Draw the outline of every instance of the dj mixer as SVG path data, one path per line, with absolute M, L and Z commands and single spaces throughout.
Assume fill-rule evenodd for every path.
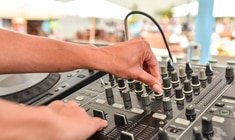
M 93 140 L 235 140 L 235 134 L 233 134 L 235 128 L 235 96 L 234 71 L 232 66 L 218 66 L 209 64 L 205 65 L 192 64 L 188 62 L 186 63 L 173 63 L 169 60 L 163 62 L 159 62 L 159 71 L 161 75 L 163 93 L 156 93 L 147 85 L 139 81 L 131 79 L 123 79 L 115 76 L 109 73 L 92 70 L 81 69 L 67 72 L 59 73 L 1 75 L 0 83 L 1 97 L 5 99 L 25 104 L 37 106 L 38 105 L 46 105 L 55 100 L 61 100 L 65 102 L 71 100 L 76 101 L 79 106 L 85 109 L 90 116 L 99 117 L 108 121 L 108 126 L 88 139 Z
M 76 101 L 78 105 L 85 109 L 89 115 L 102 118 L 108 121 L 108 126 L 104 129 L 91 137 L 90 140 L 191 140 L 202 140 L 206 139 L 215 140 L 231 140 L 235 139 L 235 134 L 233 134 L 235 127 L 235 95 L 232 90 L 235 90 L 233 66 L 224 67 L 220 66 L 213 66 L 209 64 L 205 65 L 191 65 L 191 63 L 179 63 L 173 64 L 170 60 L 166 62 L 160 62 L 160 66 L 159 70 L 162 77 L 162 85 L 163 93 L 156 93 L 148 85 L 136 80 L 118 78 L 108 72 L 78 90 L 72 93 L 66 97 L 61 99 L 65 102 L 72 100 Z

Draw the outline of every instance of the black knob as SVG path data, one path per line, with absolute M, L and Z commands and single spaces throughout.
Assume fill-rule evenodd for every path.
M 128 78 L 127 83 L 128 85 L 130 90 L 134 90 L 135 88 L 135 80 L 129 79 Z
M 202 135 L 197 127 L 194 127 L 193 130 L 192 140 L 203 140 L 203 139 Z
M 193 105 L 191 105 L 187 107 L 185 113 L 187 120 L 194 121 L 196 118 L 196 114 L 195 109 Z
M 233 67 L 229 66 L 227 68 L 226 66 L 225 77 L 228 84 L 229 84 L 234 80 L 234 76 Z
M 184 101 L 184 95 L 182 89 L 182 87 L 177 87 L 175 90 L 175 98 L 176 102 L 180 102 Z
M 205 71 L 207 78 L 208 83 L 211 83 L 212 82 L 213 70 L 210 64 L 207 64 L 206 67 Z
M 187 102 L 193 101 L 192 100 L 192 96 L 193 90 L 191 85 L 191 81 L 187 79 L 187 80 L 184 81 L 184 87 L 183 91 Z
M 121 140 L 134 140 L 135 138 L 134 139 L 134 134 L 131 133 L 126 131 L 121 131 L 121 132 L 120 136 Z
M 206 76 L 213 76 L 213 70 L 210 64 L 206 64 L 206 69 L 205 70 Z
M 137 96 L 141 96 L 144 90 L 142 85 L 141 82 L 137 81 L 135 81 L 135 94 L 136 92 Z
M 167 134 L 165 130 L 163 130 L 160 126 L 158 136 L 158 140 L 169 140 L 168 134 Z
M 114 104 L 114 98 L 113 91 L 111 86 L 107 86 L 105 89 L 105 93 L 108 104 L 110 105 Z
M 212 120 L 204 116 L 202 118 L 202 133 L 207 137 L 212 137 L 214 132 L 213 127 Z
M 200 94 L 200 84 L 198 74 L 194 73 L 192 75 L 192 81 L 193 93 L 196 95 Z
M 187 62 L 185 68 L 185 73 L 187 74 L 187 78 L 190 79 L 191 79 L 191 74 L 193 73 L 193 69 L 192 68 L 191 63 Z
M 171 72 L 175 70 L 174 66 L 171 60 L 168 60 L 167 62 L 167 66 L 168 76 L 171 76 Z
M 163 107 L 164 111 L 172 111 L 172 106 L 171 99 L 168 97 L 164 97 L 163 100 Z
M 118 79 L 118 85 L 119 89 L 125 89 L 126 88 L 125 83 L 125 81 L 123 79 L 119 78 Z
M 166 97 L 169 97 L 171 94 L 171 87 L 172 87 L 170 82 L 170 78 L 168 77 L 164 77 L 163 80 L 163 87 L 162 88 Z

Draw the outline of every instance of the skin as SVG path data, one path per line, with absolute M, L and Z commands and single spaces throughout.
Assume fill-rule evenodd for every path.
M 161 87 L 161 78 L 158 71 L 158 63 L 148 43 L 144 39 L 140 37 L 124 42 L 102 47 L 98 47 L 91 45 L 78 44 L 45 38 L 43 37 L 27 35 L 0 29 L 0 74 L 42 72 L 61 72 L 79 69 L 92 69 L 109 72 L 120 78 L 135 79 L 145 83 L 158 93 L 162 92 Z M 76 103 L 71 101 L 64 103 L 61 101 L 55 101 L 47 106 L 37 106 L 37 107 L 21 105 L 0 99 L 0 130 L 2 133 L 0 139 L 9 140 L 13 139 L 22 140 L 84 140 L 88 138 L 97 131 L 101 130 L 107 126 L 107 121 L 94 117 L 89 116 L 84 109 L 80 108 Z

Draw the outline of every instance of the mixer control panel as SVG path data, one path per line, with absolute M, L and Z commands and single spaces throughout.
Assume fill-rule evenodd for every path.
M 210 64 L 204 65 L 195 65 L 179 63 L 174 64 L 170 61 L 165 62 L 160 62 L 159 66 L 159 70 L 162 77 L 162 85 L 163 93 L 156 93 L 148 86 L 142 82 L 130 79 L 123 79 L 107 73 L 61 100 L 65 102 L 72 100 L 76 101 L 78 105 L 84 108 L 89 115 L 99 117 L 108 121 L 108 126 L 103 130 L 97 133 L 90 138 L 92 140 L 145 140 L 180 140 L 227 139 L 234 139 L 235 135 L 231 132 L 235 129 L 235 94 L 232 92 L 235 87 L 233 82 L 234 78 L 233 68 L 229 66 L 227 67 L 211 66 Z

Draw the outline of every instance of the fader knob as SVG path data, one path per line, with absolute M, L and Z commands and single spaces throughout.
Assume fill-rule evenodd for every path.
M 202 135 L 197 127 L 194 127 L 193 130 L 192 140 L 203 140 L 203 139 Z
M 127 118 L 125 114 L 115 113 L 114 114 L 114 119 L 115 125 L 125 127 L 128 123 Z
M 167 63 L 167 67 L 168 75 L 170 78 L 171 75 L 171 71 L 172 73 L 175 69 L 173 64 L 171 60 L 168 60 Z
M 212 120 L 204 116 L 202 118 L 202 133 L 207 137 L 212 137 L 214 132 L 213 127 Z
M 213 70 L 210 64 L 207 64 L 206 67 L 205 71 L 207 78 L 208 83 L 211 83 L 212 82 Z
M 190 81 L 191 77 L 192 72 L 193 74 L 193 70 L 191 64 L 192 63 L 187 62 L 185 68 L 185 72 L 187 76 L 187 77 Z
M 165 130 L 163 130 L 160 126 L 158 136 L 158 140 L 169 140 L 168 134 L 167 134 Z
M 185 113 L 187 120 L 194 121 L 196 118 L 196 114 L 195 109 L 193 105 L 191 105 L 187 107 Z
M 114 104 L 114 98 L 113 91 L 111 86 L 107 86 L 105 89 L 105 93 L 108 104 L 110 105 Z
M 228 84 L 229 84 L 234 80 L 234 76 L 233 67 L 229 66 L 227 68 L 226 66 L 225 77 Z

